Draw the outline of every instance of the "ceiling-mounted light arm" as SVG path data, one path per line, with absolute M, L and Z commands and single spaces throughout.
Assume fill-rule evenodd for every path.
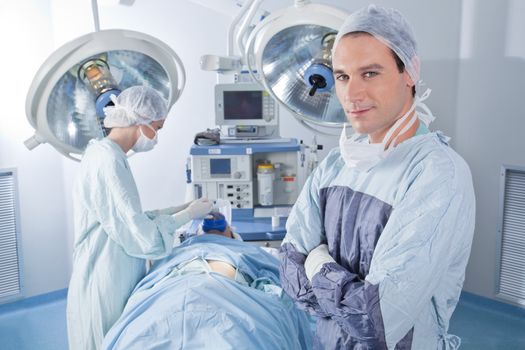
M 246 62 L 245 47 L 243 40 L 251 22 L 263 0 L 255 0 L 250 2 L 245 13 L 244 18 L 237 33 L 236 38 L 237 45 L 241 54 L 242 60 L 244 64 Z
M 256 65 L 254 61 L 255 60 L 254 50 L 253 46 L 254 46 L 257 35 L 261 28 L 257 26 L 253 29 L 248 38 L 246 46 L 243 55 L 244 59 L 244 63 L 247 67 L 247 69 L 253 80 L 260 83 L 262 85 L 268 90 L 264 84 L 259 77 L 259 75 L 254 73 L 257 70 L 253 68 Z
M 295 5 L 297 7 L 306 5 L 312 2 L 310 1 L 312 0 L 295 0 L 294 6 Z
M 227 40 L 227 56 L 222 56 L 210 54 L 201 56 L 200 63 L 201 69 L 208 71 L 215 71 L 219 73 L 238 71 L 242 69 L 242 64 L 241 59 L 237 56 L 235 56 L 234 47 L 234 39 L 237 27 L 239 23 L 243 18 L 255 0 L 247 0 L 229 26 Z
M 174 102 L 179 99 L 185 87 L 186 81 L 186 74 L 183 62 L 182 61 L 178 55 L 177 55 L 172 49 L 170 53 L 171 55 L 171 59 L 173 60 L 174 66 L 177 71 L 179 75 L 178 77 L 176 86 L 172 89 L 173 91 L 173 96 L 171 97 L 173 101 Z
M 234 42 L 235 30 L 238 24 L 248 10 L 251 5 L 255 0 L 247 0 L 247 2 L 243 5 L 238 13 L 235 17 L 230 25 L 228 32 L 227 45 L 227 55 L 231 57 L 232 56 L 234 55 Z
M 246 60 L 244 40 L 246 36 L 246 32 L 250 29 L 250 25 L 252 20 L 256 14 L 261 2 L 265 0 L 246 0 L 238 13 L 233 20 L 228 30 L 227 45 L 227 56 L 222 56 L 210 54 L 201 56 L 200 65 L 202 70 L 211 71 L 215 71 L 219 73 L 238 72 L 242 70 Z M 235 45 L 238 45 L 240 56 L 235 54 Z
M 99 15 L 98 10 L 98 5 L 97 0 L 92 0 L 92 11 L 95 29 L 96 32 L 100 31 Z

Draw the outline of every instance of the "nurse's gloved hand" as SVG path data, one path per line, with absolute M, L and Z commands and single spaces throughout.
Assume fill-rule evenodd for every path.
M 191 202 L 188 202 L 178 206 L 169 207 L 167 208 L 150 211 L 150 213 L 152 213 L 154 217 L 160 215 L 173 215 L 187 208 Z
M 323 265 L 332 262 L 336 262 L 330 255 L 328 251 L 328 247 L 326 244 L 322 244 L 312 250 L 308 255 L 304 264 L 305 268 L 306 275 L 309 281 L 312 281 L 313 276 L 320 271 Z
M 212 202 L 210 201 L 206 198 L 200 198 L 190 203 L 187 209 L 189 213 L 191 219 L 203 218 L 204 217 L 209 213 L 211 212 L 212 208 Z

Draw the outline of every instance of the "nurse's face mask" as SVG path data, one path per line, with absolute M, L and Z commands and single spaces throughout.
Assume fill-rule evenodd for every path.
M 132 148 L 133 151 L 138 153 L 139 152 L 144 152 L 149 151 L 154 148 L 154 147 L 157 143 L 157 132 L 151 125 L 147 124 L 142 124 L 152 130 L 154 133 L 154 137 L 151 139 L 145 135 L 140 124 L 139 127 L 140 135 L 136 142 Z

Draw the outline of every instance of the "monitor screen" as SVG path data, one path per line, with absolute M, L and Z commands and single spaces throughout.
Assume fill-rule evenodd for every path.
M 210 176 L 230 175 L 231 171 L 231 160 L 228 158 L 222 158 L 216 159 L 212 158 L 211 160 L 210 158 Z
M 263 119 L 263 110 L 262 106 L 263 102 L 263 98 L 262 91 L 224 91 L 224 120 L 245 119 Z

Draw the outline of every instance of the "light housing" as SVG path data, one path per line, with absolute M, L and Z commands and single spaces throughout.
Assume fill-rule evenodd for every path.
M 44 142 L 49 143 L 62 154 L 74 160 L 79 160 L 90 139 L 104 137 L 101 110 L 106 104 L 111 103 L 109 97 L 112 93 L 117 94 L 128 87 L 136 85 L 145 85 L 153 87 L 167 100 L 169 109 L 181 95 L 185 84 L 185 71 L 181 60 L 171 48 L 161 41 L 147 34 L 126 30 L 106 30 L 90 33 L 75 39 L 56 50 L 42 65 L 35 76 L 28 92 L 26 100 L 26 114 L 29 121 L 35 129 L 35 134 L 24 143 L 30 150 Z
M 246 44 L 245 59 L 250 71 L 256 71 L 260 81 L 270 94 L 301 121 L 327 127 L 339 127 L 346 121 L 346 117 L 335 93 L 335 89 L 330 85 L 331 63 L 331 46 L 338 29 L 347 17 L 348 13 L 330 6 L 300 2 L 295 5 L 275 12 L 259 23 L 250 34 Z M 325 79 L 326 86 L 321 87 L 322 82 L 319 77 Z M 317 80 L 321 83 L 314 90 L 313 86 Z

